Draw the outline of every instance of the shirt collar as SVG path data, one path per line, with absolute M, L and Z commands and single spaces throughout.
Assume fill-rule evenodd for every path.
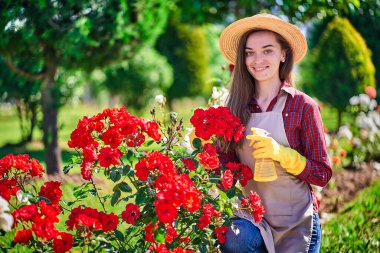
M 281 85 L 280 90 L 282 90 L 288 93 L 293 97 L 294 97 L 295 93 L 295 89 L 292 85 L 285 81 L 282 83 L 282 87 Z
M 278 98 L 278 96 L 282 90 L 287 93 L 291 95 L 293 98 L 295 94 L 295 89 L 292 85 L 285 81 L 284 81 L 281 86 L 279 90 L 279 92 L 277 96 Z M 257 101 L 253 96 L 248 103 L 248 105 L 256 105 L 257 103 Z

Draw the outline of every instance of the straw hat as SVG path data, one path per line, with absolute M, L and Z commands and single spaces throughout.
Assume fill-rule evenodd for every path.
M 236 64 L 237 53 L 240 37 L 246 32 L 255 29 L 263 29 L 275 32 L 281 35 L 290 45 L 292 49 L 295 63 L 299 62 L 305 55 L 307 51 L 307 42 L 301 31 L 295 26 L 271 14 L 258 14 L 253 16 L 241 19 L 236 21 L 225 28 L 222 33 L 219 42 L 220 49 L 225 58 L 232 64 Z

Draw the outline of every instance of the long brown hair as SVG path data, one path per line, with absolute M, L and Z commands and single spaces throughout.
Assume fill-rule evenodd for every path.
M 237 60 L 234 68 L 230 91 L 227 102 L 227 107 L 236 115 L 240 118 L 242 123 L 246 125 L 250 117 L 250 111 L 248 107 L 248 103 L 256 94 L 255 78 L 248 72 L 245 61 L 245 48 L 248 37 L 252 34 L 259 31 L 270 31 L 275 35 L 276 41 L 281 45 L 281 49 L 285 51 L 285 62 L 280 62 L 279 73 L 279 77 L 282 82 L 286 81 L 292 85 L 291 73 L 294 63 L 292 50 L 288 42 L 280 35 L 272 31 L 263 29 L 257 30 L 251 30 L 245 33 L 240 39 L 237 54 Z M 241 146 L 244 141 L 240 141 L 237 145 L 232 142 L 227 145 L 223 148 L 226 152 L 230 152 Z

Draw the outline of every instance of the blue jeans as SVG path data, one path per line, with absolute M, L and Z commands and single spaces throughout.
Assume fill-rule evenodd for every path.
M 232 224 L 226 234 L 226 239 L 225 243 L 221 245 L 220 249 L 222 253 L 266 253 L 267 251 L 262 237 L 258 228 L 249 221 L 245 219 L 239 218 L 232 218 Z M 318 253 L 320 249 L 321 239 L 321 227 L 319 217 L 316 212 L 313 216 L 313 225 L 312 236 L 310 245 L 308 253 Z
M 322 238 L 322 234 L 320 221 L 318 213 L 314 213 L 313 216 L 313 225 L 312 236 L 310 245 L 308 253 L 319 253 L 320 251 L 320 247 Z
M 222 253 L 252 253 L 254 252 L 259 253 L 263 253 L 267 252 L 263 239 L 258 228 L 249 221 L 245 219 L 239 218 L 232 218 L 232 224 L 226 234 L 226 239 L 225 243 L 221 245 L 220 249 Z

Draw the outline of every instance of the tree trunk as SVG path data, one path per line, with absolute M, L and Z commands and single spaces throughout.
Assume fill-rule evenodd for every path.
M 57 64 L 52 51 L 48 51 L 44 53 L 46 56 L 45 61 L 46 75 L 43 81 L 42 86 L 42 93 L 43 129 L 43 139 L 45 150 L 45 160 L 47 168 L 47 175 L 56 174 L 61 172 L 61 152 L 60 148 L 58 144 L 58 107 L 56 101 L 54 101 L 55 84 L 57 71 Z
M 338 117 L 337 128 L 336 132 L 337 132 L 342 124 L 342 111 L 338 110 Z

